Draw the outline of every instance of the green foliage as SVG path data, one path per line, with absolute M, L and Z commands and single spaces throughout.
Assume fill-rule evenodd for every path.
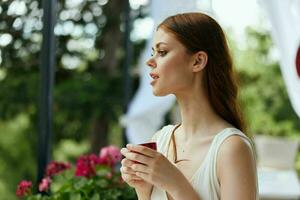
M 87 141 L 85 140 L 83 140 L 79 142 L 77 142 L 71 139 L 62 139 L 57 143 L 56 147 L 53 152 L 53 156 L 54 160 L 61 161 L 68 160 L 75 161 L 76 158 L 83 154 L 84 154 L 88 153 L 89 149 L 89 145 Z
M 1 199 L 6 200 L 12 200 L 16 199 L 14 193 L 18 180 L 22 177 L 30 179 L 36 179 L 34 175 L 36 170 L 35 163 L 36 152 L 32 145 L 31 141 L 35 141 L 35 135 L 28 130 L 29 123 L 29 119 L 26 114 L 22 114 L 17 117 L 7 122 L 0 122 L 1 137 L 0 144 L 0 189 Z
M 88 177 L 80 176 L 74 176 L 75 172 L 75 168 L 66 169 L 61 172 L 57 172 L 53 175 L 49 177 L 51 181 L 47 187 L 47 192 L 43 194 L 36 194 L 31 192 L 31 187 L 28 188 L 27 192 L 21 195 L 27 200 L 72 200 L 76 199 L 81 200 L 88 200 L 93 199 L 97 200 L 101 199 L 108 200 L 133 200 L 137 199 L 134 188 L 132 188 L 123 181 L 121 177 L 121 173 L 115 171 L 115 165 L 113 169 L 111 166 L 104 164 L 96 164 L 92 161 L 90 166 L 86 164 L 85 169 L 77 167 L 76 171 L 80 169 L 80 170 L 89 171 L 91 166 L 95 169 L 96 174 Z M 87 163 L 87 160 L 83 161 Z
M 78 140 L 85 138 L 90 128 L 90 124 L 93 118 L 106 114 L 112 122 L 118 120 L 117 113 L 122 110 L 121 83 L 121 77 L 119 76 L 110 77 L 109 79 L 104 75 L 91 75 L 89 72 L 84 74 L 76 74 L 68 80 L 57 84 L 55 91 L 55 99 L 54 97 L 55 105 L 54 110 L 55 114 L 54 125 L 61 134 L 60 136 L 67 137 L 74 137 Z
M 259 31 L 253 28 L 248 28 L 246 32 L 247 34 L 247 41 L 245 49 L 240 49 L 232 43 L 231 45 L 234 50 L 234 56 L 236 65 L 238 70 L 241 88 L 240 97 L 243 109 L 249 125 L 249 131 L 255 134 L 259 134 L 277 136 L 281 136 L 295 138 L 300 138 L 300 127 L 299 118 L 295 113 L 291 105 L 286 91 L 286 87 L 282 78 L 277 58 L 274 58 L 274 47 L 272 41 L 268 32 L 262 28 Z
M 66 1 L 57 1 L 58 17 L 55 33 L 57 42 L 54 96 L 53 142 L 54 156 L 61 159 L 68 158 L 72 159 L 79 153 L 90 151 L 89 138 L 94 134 L 102 136 L 109 134 L 110 130 L 121 132 L 120 124 L 116 127 L 119 116 L 123 111 L 122 64 L 124 58 L 123 39 L 123 32 L 119 29 L 123 25 L 124 5 L 122 0 L 114 1 L 79 1 L 71 5 Z M 38 104 L 40 87 L 39 72 L 40 53 L 42 38 L 42 18 L 41 1 L 35 0 L 17 1 L 25 7 L 21 14 L 11 7 L 16 1 L 0 1 L 0 37 L 4 36 L 8 38 L 5 44 L 0 44 L 0 145 L 0 187 L 1 199 L 14 199 L 16 181 L 22 177 L 35 180 L 37 147 Z M 63 141 L 69 141 L 74 140 L 73 144 L 83 144 L 82 148 L 75 152 L 68 152 L 70 146 L 63 144 Z M 20 127 L 19 115 L 24 115 L 27 121 L 26 127 Z M 97 125 L 102 118 L 106 119 L 104 124 Z M 120 138 L 121 133 L 113 133 Z M 140 42 L 136 48 L 142 48 Z M 109 127 L 101 130 L 101 126 Z M 134 55 L 136 60 L 138 50 Z M 65 149 L 59 153 L 56 151 Z
M 120 173 L 115 173 L 111 179 L 104 178 L 105 174 L 110 172 L 110 170 L 106 168 L 98 168 L 98 175 L 90 179 L 83 177 L 71 177 L 63 173 L 61 175 L 57 175 L 53 181 L 56 184 L 52 184 L 50 196 L 42 196 L 38 194 L 33 197 L 28 198 L 28 200 L 32 198 L 34 199 L 63 200 L 71 200 L 75 199 L 82 200 L 98 199 L 117 200 L 132 200 L 136 199 L 135 190 L 126 185 L 118 183 L 120 179 Z

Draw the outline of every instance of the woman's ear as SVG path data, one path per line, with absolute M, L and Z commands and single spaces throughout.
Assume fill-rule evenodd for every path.
M 208 56 L 206 52 L 202 51 L 197 52 L 194 56 L 194 60 L 193 69 L 192 67 L 193 72 L 198 72 L 202 70 L 207 64 L 208 60 Z

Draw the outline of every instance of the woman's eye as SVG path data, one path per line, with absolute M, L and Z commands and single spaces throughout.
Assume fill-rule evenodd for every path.
M 163 50 L 158 50 L 160 51 L 152 51 L 151 53 L 151 57 L 152 57 L 156 54 L 160 55 L 158 56 L 163 56 L 167 54 L 167 52 Z
M 158 53 L 161 57 L 162 56 L 166 55 L 167 52 L 165 51 L 158 51 Z

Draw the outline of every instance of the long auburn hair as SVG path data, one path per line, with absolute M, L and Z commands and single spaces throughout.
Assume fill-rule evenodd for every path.
M 183 44 L 190 53 L 195 53 L 199 51 L 203 51 L 207 53 L 208 57 L 207 65 L 204 70 L 203 83 L 210 102 L 213 108 L 218 115 L 231 124 L 245 133 L 246 133 L 246 128 L 239 104 L 238 99 L 238 90 L 237 77 L 233 67 L 233 63 L 224 33 L 221 27 L 214 19 L 207 15 L 202 13 L 182 13 L 166 18 L 162 23 L 158 25 L 157 30 L 161 28 L 166 31 L 173 33 L 178 40 Z

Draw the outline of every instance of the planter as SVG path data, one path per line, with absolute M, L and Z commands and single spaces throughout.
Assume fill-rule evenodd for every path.
M 300 186 L 296 171 L 295 170 L 295 160 L 299 144 L 299 141 L 287 139 L 288 138 L 257 135 L 253 138 L 256 145 L 256 148 L 258 160 L 258 175 L 259 195 L 261 200 L 296 200 L 300 199 Z

